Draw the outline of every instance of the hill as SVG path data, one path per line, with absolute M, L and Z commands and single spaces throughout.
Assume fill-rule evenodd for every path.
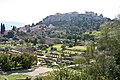
M 54 15 L 50 15 L 45 18 L 41 21 L 35 24 L 33 22 L 32 25 L 26 25 L 23 27 L 19 28 L 19 31 L 27 32 L 31 32 L 29 33 L 33 35 L 36 34 L 41 34 L 39 33 L 44 32 L 47 37 L 49 36 L 49 37 L 53 36 L 52 37 L 54 36 L 55 38 L 56 34 L 60 34 L 58 32 L 66 33 L 68 35 L 73 35 L 77 33 L 81 35 L 81 33 L 83 33 L 87 31 L 87 32 L 95 30 L 99 30 L 100 29 L 100 25 L 104 23 L 105 22 L 111 21 L 111 19 L 103 16 L 102 14 L 98 15 L 97 13 L 91 12 L 87 12 L 83 14 L 79 14 L 78 12 L 70 12 L 72 13 L 68 13 L 60 14 L 62 13 L 57 13 Z M 50 32 L 48 31 L 53 30 Z M 55 30 L 56 28 L 56 32 Z M 53 32 L 55 33 L 52 33 Z M 64 36 L 65 38 L 65 35 Z
M 83 14 L 79 14 L 78 12 L 69 12 L 71 13 L 67 13 L 61 14 L 62 13 L 57 13 L 54 15 L 47 16 L 47 17 L 43 19 L 42 23 L 46 24 L 47 25 L 53 24 L 54 26 L 59 27 L 65 28 L 66 27 L 75 27 L 76 26 L 80 28 L 82 27 L 83 28 L 84 27 L 86 29 L 90 29 L 90 28 L 94 29 L 92 28 L 99 29 L 99 26 L 103 23 L 107 21 L 109 21 L 112 19 L 104 17 L 103 16 L 102 14 L 98 15 L 97 13 L 91 12 L 87 12 Z
M 41 21 L 37 23 L 32 23 L 32 25 L 25 25 L 24 27 L 20 27 L 18 30 L 20 33 L 17 32 L 16 36 L 17 35 L 23 37 L 23 33 L 21 36 L 21 31 L 22 32 L 28 33 L 25 35 L 29 35 L 29 37 L 34 36 L 38 36 L 43 38 L 41 39 L 46 38 L 74 38 L 77 33 L 78 38 L 82 38 L 82 34 L 84 35 L 85 32 L 89 32 L 94 30 L 98 30 L 100 29 L 100 25 L 104 23 L 105 22 L 111 21 L 111 19 L 103 16 L 102 14 L 98 15 L 97 13 L 91 12 L 87 12 L 83 14 L 79 14 L 78 12 L 72 12 L 70 13 L 65 13 L 63 14 L 57 13 L 54 15 L 50 15 L 45 18 Z

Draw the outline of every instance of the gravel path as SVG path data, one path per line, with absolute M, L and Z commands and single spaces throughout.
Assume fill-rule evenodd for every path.
M 40 67 L 30 72 L 24 73 L 22 73 L 30 76 L 36 76 L 42 73 L 50 72 L 54 70 L 50 68 L 48 68 Z
M 39 67 L 35 69 L 32 69 L 23 70 L 15 71 L 10 71 L 6 73 L 9 74 L 23 74 L 31 76 L 36 76 L 40 74 L 48 72 L 53 72 L 51 71 L 56 70 L 58 69 L 47 68 L 43 67 Z M 71 65 L 66 67 L 64 68 L 73 67 L 76 65 Z
M 53 69 L 51 68 L 39 67 L 35 69 L 20 70 L 16 71 L 10 71 L 6 73 L 0 73 L 1 74 L 14 74 L 12 75 L 17 74 L 23 74 L 31 76 L 36 76 L 40 74 L 53 71 Z M 54 68 L 54 70 L 55 70 L 55 69 Z

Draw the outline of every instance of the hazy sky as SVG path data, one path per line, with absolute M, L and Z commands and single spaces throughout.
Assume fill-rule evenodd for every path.
M 0 21 L 12 21 L 23 22 L 28 24 L 29 23 L 34 23 L 38 22 L 47 16 L 50 15 L 57 13 L 64 13 L 76 11 L 80 13 L 84 13 L 86 11 L 93 11 L 99 14 L 101 14 L 101 12 L 104 16 L 112 18 L 116 18 L 114 17 L 118 15 L 116 14 L 120 14 L 120 0 L 0 0 Z

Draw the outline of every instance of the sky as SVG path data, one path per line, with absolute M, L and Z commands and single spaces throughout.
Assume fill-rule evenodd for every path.
M 52 15 L 54 15 L 56 13 L 63 13 L 72 12 L 76 11 L 80 13 L 85 13 L 85 11 L 92 11 L 99 14 L 103 14 L 106 17 L 112 18 L 112 19 L 116 17 L 119 13 L 120 15 L 120 0 L 0 0 L 0 22 L 7 21 L 12 21 L 25 23 L 27 24 L 36 23 L 40 21 L 47 16 Z

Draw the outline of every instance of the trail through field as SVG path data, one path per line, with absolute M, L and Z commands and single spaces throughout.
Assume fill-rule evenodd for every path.
M 40 68 L 37 68 L 34 70 L 30 72 L 24 73 L 25 74 L 31 76 L 36 76 L 42 73 L 50 72 L 54 70 L 50 68 L 38 67 Z
M 15 71 L 10 71 L 6 73 L 10 74 L 14 74 L 12 75 L 17 74 L 24 74 L 30 76 L 37 76 L 37 75 L 49 72 L 52 72 L 54 70 L 59 70 L 57 69 L 47 68 L 43 67 L 39 67 L 35 69 L 32 69 L 23 70 Z M 68 68 L 77 66 L 79 65 L 70 65 L 63 68 Z
M 51 68 L 39 67 L 35 69 L 20 70 L 18 71 L 10 71 L 6 73 L 9 74 L 14 74 L 12 75 L 17 74 L 24 74 L 30 76 L 36 76 L 40 74 L 53 71 L 53 69 Z

